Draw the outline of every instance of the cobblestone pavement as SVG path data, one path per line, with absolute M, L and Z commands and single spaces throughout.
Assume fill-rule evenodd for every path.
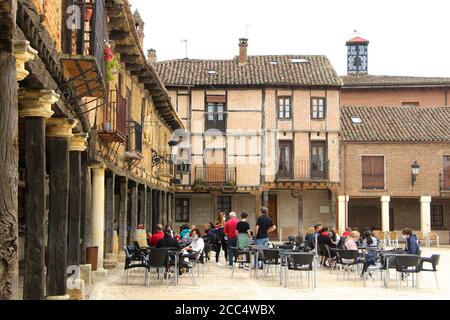
M 293 299 L 297 300 L 320 299 L 335 300 L 344 298 L 361 299 L 450 299 L 450 248 L 424 248 L 422 256 L 429 256 L 434 253 L 442 254 L 438 274 L 440 289 L 437 289 L 432 273 L 423 273 L 421 282 L 420 289 L 410 287 L 397 290 L 395 276 L 395 272 L 391 270 L 391 277 L 390 288 L 384 288 L 381 280 L 369 280 L 365 288 L 361 279 L 336 279 L 336 272 L 330 273 L 329 269 L 319 270 L 317 274 L 317 288 L 313 290 L 307 288 L 305 277 L 302 285 L 298 284 L 297 288 L 294 288 L 294 277 L 291 276 L 287 288 L 280 286 L 278 277 L 273 276 L 254 278 L 242 269 L 235 272 L 235 276 L 231 279 L 231 270 L 223 266 L 225 261 L 223 257 L 221 259 L 222 267 L 210 262 L 205 271 L 205 276 L 200 275 L 197 279 L 198 285 L 194 288 L 187 273 L 180 277 L 180 282 L 177 287 L 171 286 L 167 287 L 161 280 L 157 280 L 154 274 L 152 275 L 149 288 L 144 286 L 144 271 L 135 271 L 129 278 L 128 286 L 123 284 L 123 271 L 119 270 L 111 271 L 105 279 L 99 281 L 89 289 L 89 299 L 105 300 L 181 300 L 185 299 L 228 300 L 238 300 L 242 299 L 259 300 Z

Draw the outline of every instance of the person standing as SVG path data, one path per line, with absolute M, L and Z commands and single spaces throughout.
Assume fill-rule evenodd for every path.
M 217 244 L 216 257 L 216 265 L 220 265 L 219 260 L 220 252 L 220 248 L 221 250 L 221 247 L 225 254 L 225 259 L 227 260 L 228 255 L 227 254 L 227 249 L 224 230 L 225 220 L 225 214 L 224 212 L 220 212 L 217 217 L 215 223 L 215 230 L 217 238 L 218 246 Z
M 234 212 L 230 212 L 229 216 L 229 220 L 225 223 L 224 230 L 224 232 L 227 238 L 226 242 L 228 255 L 228 263 L 229 267 L 233 267 L 233 252 L 231 248 L 236 247 L 237 247 L 237 237 L 236 228 L 239 221 L 236 217 L 236 213 Z
M 268 215 L 268 208 L 264 207 L 263 206 L 260 210 L 260 215 L 257 220 L 255 230 L 255 245 L 263 246 L 268 247 L 269 238 L 268 234 L 276 230 L 276 225 L 274 225 L 272 220 Z
M 244 211 L 240 214 L 241 219 L 238 223 L 236 227 L 237 234 L 238 240 L 238 248 L 241 249 L 248 247 L 250 238 L 251 236 L 250 225 L 247 221 L 248 215 L 248 213 Z

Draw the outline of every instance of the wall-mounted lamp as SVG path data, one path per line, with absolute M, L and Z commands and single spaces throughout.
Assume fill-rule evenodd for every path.
M 411 166 L 412 185 L 413 186 L 414 186 L 420 171 L 420 166 L 417 161 L 414 161 L 412 165 Z

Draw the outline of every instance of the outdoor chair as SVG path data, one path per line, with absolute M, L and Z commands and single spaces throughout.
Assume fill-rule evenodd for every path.
M 394 231 L 391 231 L 387 233 L 387 238 L 389 246 L 390 247 L 398 247 L 399 243 L 399 241 L 398 232 Z
M 326 244 L 324 245 L 327 253 L 328 260 L 330 267 L 330 272 L 331 274 L 333 270 L 336 266 L 336 262 L 337 258 L 336 251 L 331 249 L 335 249 L 336 248 L 331 248 L 327 245 Z
M 438 254 L 434 255 L 433 255 L 429 258 L 421 258 L 420 263 L 420 271 L 423 272 L 433 272 L 435 279 L 436 285 L 438 289 L 440 288 L 437 276 L 437 267 L 439 264 L 440 259 L 440 255 Z M 431 269 L 427 269 L 423 267 L 424 263 L 430 263 L 432 268 Z
M 149 248 L 145 248 L 141 247 L 138 241 L 134 241 L 134 247 L 136 251 L 140 253 L 145 255 L 146 254 L 148 253 Z
M 373 230 L 373 235 L 378 239 L 381 247 L 384 247 L 386 244 L 386 236 L 385 232 L 379 230 L 375 230 L 374 232 Z
M 278 245 L 277 248 L 283 250 L 293 250 L 295 246 L 293 243 L 292 245 L 290 244 L 286 245 Z
M 299 247 L 303 245 L 303 240 L 304 240 L 302 236 L 296 236 L 295 239 L 295 243 L 294 243 L 296 247 Z
M 315 272 L 313 267 L 314 261 L 314 254 L 293 254 L 288 257 L 288 271 L 294 271 L 295 273 L 294 284 L 296 289 L 298 281 L 297 272 L 301 273 L 300 274 L 300 280 L 302 284 L 302 272 L 307 272 L 308 288 L 310 287 L 310 282 L 313 282 L 311 276 L 311 272 Z M 311 288 L 314 288 L 314 282 L 311 286 Z
M 358 266 L 360 263 L 361 265 L 360 255 L 358 251 L 356 250 L 338 250 L 336 251 L 337 257 L 336 262 L 338 269 L 337 275 L 337 279 L 339 279 L 339 275 L 343 269 L 345 273 L 351 270 L 353 271 L 354 266 L 355 268 L 356 266 L 355 275 L 355 279 L 357 278 Z M 349 275 L 348 273 L 348 277 L 349 279 Z
M 419 245 L 423 245 L 425 242 L 425 246 L 427 246 L 428 245 L 426 240 L 426 236 L 422 231 L 418 231 L 414 234 L 416 234 L 419 244 Z
M 429 232 L 428 235 L 428 245 L 430 246 L 434 243 L 437 245 L 435 246 L 439 248 L 440 244 L 439 239 L 439 235 L 435 232 Z
M 243 266 L 245 270 L 246 264 L 251 275 L 251 252 L 247 250 L 244 250 L 233 247 L 234 248 L 231 248 L 233 256 L 233 264 L 231 277 L 233 278 L 236 265 L 243 265 Z
M 408 286 L 408 274 L 412 274 L 412 284 L 414 287 L 414 278 L 416 278 L 416 288 L 419 288 L 419 283 L 420 263 L 421 259 L 420 256 L 412 255 L 404 255 L 400 255 L 395 257 L 396 262 L 397 280 L 397 288 L 400 289 L 401 287 L 401 282 L 403 277 L 407 278 L 406 279 L 406 283 Z M 413 276 L 416 275 L 416 277 Z
M 155 270 L 158 280 L 160 275 L 160 270 L 168 271 L 169 265 L 169 248 L 152 248 L 149 252 L 146 259 L 147 269 L 151 276 L 151 270 Z M 167 285 L 168 286 L 169 277 L 167 272 Z M 147 287 L 149 283 L 149 276 L 147 276 Z M 178 272 L 178 270 L 174 270 L 174 272 Z
M 198 276 L 199 278 L 200 276 L 200 268 L 202 268 L 202 272 L 203 278 L 205 275 L 205 261 L 206 259 L 204 255 L 204 251 L 200 251 L 202 252 L 193 252 L 189 254 L 181 256 L 184 258 L 188 258 L 188 259 L 191 264 L 193 269 L 197 270 Z
M 124 277 L 125 284 L 128 284 L 128 280 L 129 272 L 132 270 L 142 268 L 146 270 L 147 266 L 145 258 L 145 256 L 140 256 L 140 257 L 131 254 L 129 249 L 128 246 L 124 246 L 125 256 Z M 144 286 L 145 284 L 146 279 L 144 279 Z
M 262 252 L 262 258 L 263 266 L 265 269 L 264 273 L 264 277 L 267 277 L 268 273 L 273 267 L 275 270 L 280 267 L 280 251 L 275 249 L 263 249 Z M 292 245 L 290 249 L 286 248 L 288 250 L 289 250 L 293 248 L 293 246 Z

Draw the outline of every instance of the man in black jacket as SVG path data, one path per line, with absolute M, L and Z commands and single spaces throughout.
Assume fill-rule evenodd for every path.
M 332 241 L 330 236 L 328 232 L 328 228 L 324 227 L 319 235 L 317 240 L 319 249 L 319 254 L 326 257 L 331 258 L 335 257 L 335 252 L 330 252 L 331 257 L 329 257 L 324 245 L 326 245 L 331 248 L 335 248 L 337 247 Z
M 170 230 L 166 230 L 165 235 L 164 233 L 164 238 L 158 241 L 156 248 L 173 248 L 179 250 L 181 249 L 179 244 L 175 238 L 173 238 Z

